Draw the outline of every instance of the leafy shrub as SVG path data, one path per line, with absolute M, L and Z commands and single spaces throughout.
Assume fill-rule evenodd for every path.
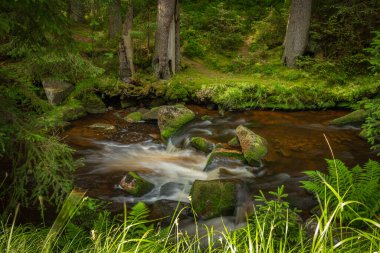
M 378 193 L 380 190 L 380 164 L 377 162 L 369 160 L 363 167 L 357 166 L 351 169 L 347 168 L 341 160 L 327 160 L 329 174 L 325 174 L 319 171 L 310 171 L 304 172 L 311 178 L 307 181 L 303 181 L 303 187 L 318 196 L 318 198 L 329 203 L 331 208 L 335 208 L 343 201 L 354 201 L 342 214 L 343 222 L 349 222 L 358 217 L 359 216 L 365 218 L 372 218 L 380 212 L 380 196 Z
M 284 193 L 284 186 L 277 188 L 277 192 L 269 192 L 270 198 L 267 198 L 260 190 L 260 196 L 255 196 L 255 202 L 258 203 L 255 208 L 254 213 L 248 217 L 248 222 L 249 224 L 247 228 L 250 232 L 244 231 L 241 236 L 253 235 L 262 238 L 263 242 L 267 241 L 274 244 L 270 246 L 274 248 L 283 247 L 289 247 L 289 244 L 293 246 L 298 244 L 304 233 L 299 222 L 300 218 L 297 214 L 298 210 L 289 208 L 289 203 L 285 200 L 288 195 Z M 242 240 L 248 241 L 246 237 L 241 239 Z
M 35 54 L 30 56 L 26 59 L 27 65 L 25 69 L 25 75 L 30 76 L 32 80 L 45 78 L 48 77 L 64 80 L 75 83 L 83 79 L 88 78 L 95 78 L 103 74 L 104 70 L 95 66 L 89 61 L 85 59 L 78 54 L 72 53 L 48 52 L 50 53 Z
M 286 12 L 282 10 L 280 11 L 275 9 L 271 9 L 267 17 L 259 21 L 254 24 L 255 38 L 254 45 L 256 44 L 261 45 L 258 47 L 265 47 L 271 49 L 276 47 L 282 45 L 285 36 L 287 21 L 287 17 Z
M 372 41 L 371 44 L 371 46 L 364 51 L 368 52 L 370 54 L 370 58 L 369 61 L 371 65 L 371 70 L 375 73 L 379 73 L 380 69 L 380 31 L 376 31 L 375 33 L 374 31 L 375 36 Z
M 205 52 L 204 48 L 200 45 L 199 41 L 195 40 L 190 40 L 184 47 L 184 54 L 189 57 L 192 58 L 198 57 L 199 58 L 203 58 Z
M 380 140 L 380 99 L 373 99 L 375 100 L 366 101 L 364 104 L 365 109 L 369 112 L 369 115 L 366 120 L 362 127 L 363 127 L 364 132 L 366 137 L 371 145 L 373 150 L 379 149 L 380 147 L 379 138 Z M 380 150 L 378 154 L 379 156 L 380 154 Z

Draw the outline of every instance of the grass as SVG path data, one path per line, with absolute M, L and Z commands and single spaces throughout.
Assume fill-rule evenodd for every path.
M 380 224 L 378 220 L 365 219 L 359 216 L 347 224 L 341 224 L 340 219 L 341 215 L 354 202 L 345 200 L 335 191 L 336 197 L 341 201 L 332 209 L 328 199 L 320 204 L 320 214 L 312 217 L 315 225 L 313 229 L 309 230 L 309 236 L 304 231 L 304 227 L 297 225 L 298 230 L 291 230 L 295 225 L 293 221 L 292 211 L 281 200 L 282 193 L 278 200 L 270 202 L 267 200 L 248 220 L 247 226 L 234 231 L 229 230 L 226 225 L 219 229 L 202 225 L 196 222 L 195 234 L 191 235 L 180 229 L 179 213 L 184 210 L 178 210 L 174 213 L 171 225 L 163 228 L 153 226 L 146 219 L 147 211 L 143 204 L 129 212 L 125 209 L 122 222 L 112 221 L 108 223 L 101 220 L 102 227 L 98 221 L 93 229 L 86 232 L 69 230 L 69 223 L 75 212 L 83 203 L 83 193 L 74 192 L 67 199 L 56 221 L 50 229 L 44 227 L 40 228 L 29 225 L 15 225 L 15 215 L 11 225 L 2 224 L 0 235 L 0 252 L 121 252 L 346 252 L 378 252 L 380 248 Z M 358 219 L 366 226 L 357 228 L 352 225 Z M 327 188 L 334 190 L 331 185 L 326 184 Z M 66 235 L 71 233 L 70 238 Z
M 230 109 L 262 108 L 269 109 L 286 109 L 290 110 L 311 109 L 322 109 L 334 107 L 348 103 L 353 104 L 365 97 L 370 97 L 375 95 L 379 92 L 380 86 L 380 81 L 377 77 L 369 76 L 362 76 L 350 79 L 341 84 L 334 83 L 330 80 L 303 70 L 286 68 L 277 61 L 267 64 L 255 64 L 250 74 L 245 73 L 225 73 L 213 70 L 207 70 L 203 63 L 193 64 L 189 63 L 189 68 L 179 73 L 171 80 L 167 84 L 167 89 L 166 93 L 175 94 L 170 90 L 176 90 L 177 94 L 177 99 L 182 99 L 186 98 L 201 102 L 211 102 L 219 105 L 223 108 Z M 182 92 L 177 92 L 180 85 Z M 175 100 L 176 98 L 172 96 L 171 99 Z

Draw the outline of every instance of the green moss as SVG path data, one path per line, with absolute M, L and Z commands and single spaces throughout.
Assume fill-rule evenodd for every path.
M 233 182 L 223 181 L 219 180 L 205 181 L 196 180 L 193 184 L 190 193 L 192 200 L 192 205 L 194 210 L 201 218 L 208 219 L 216 217 L 223 215 L 231 215 L 235 207 L 236 201 L 236 184 Z
M 255 166 L 260 166 L 261 164 L 261 159 L 267 154 L 267 150 L 268 151 L 266 146 L 262 139 L 261 140 L 255 143 L 253 147 L 251 147 L 248 151 L 244 152 L 244 156 L 248 163 Z
M 211 152 L 214 146 L 213 143 L 212 143 L 205 139 L 201 137 L 192 137 L 190 141 L 191 145 L 198 150 L 199 150 L 203 152 L 207 153 Z
M 139 197 L 149 192 L 154 188 L 153 184 L 147 181 L 134 172 L 129 172 L 126 178 L 126 184 L 122 185 L 121 185 L 125 191 L 129 193 L 134 196 Z
M 129 114 L 124 118 L 127 122 L 131 123 L 134 123 L 142 120 L 142 113 L 140 112 L 133 112 Z
M 330 124 L 333 125 L 340 126 L 350 124 L 360 124 L 364 122 L 365 120 L 369 115 L 369 113 L 362 109 L 360 109 L 338 118 L 331 121 Z
M 206 163 L 205 169 L 206 171 L 208 170 L 208 166 L 212 164 L 213 160 L 217 158 L 218 157 L 226 157 L 242 161 L 246 161 L 245 160 L 244 154 L 239 151 L 235 150 L 226 149 L 222 147 L 218 147 L 218 143 L 217 146 L 210 154 Z
M 229 146 L 234 147 L 239 147 L 240 145 L 238 138 L 236 136 L 232 138 L 228 143 Z
M 168 140 L 170 136 L 171 136 L 178 130 L 187 123 L 195 118 L 195 114 L 192 112 L 190 113 L 186 113 L 175 119 L 171 120 L 170 124 L 162 129 L 161 134 L 161 135 L 164 140 Z
M 90 113 L 94 114 L 98 113 L 102 113 L 106 112 L 106 107 L 102 100 L 97 96 L 94 94 L 89 93 L 84 96 L 83 96 L 81 101 L 83 104 L 87 112 Z

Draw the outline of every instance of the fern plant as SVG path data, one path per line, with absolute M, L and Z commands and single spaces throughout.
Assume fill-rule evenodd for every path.
M 380 190 L 380 165 L 378 162 L 370 160 L 362 167 L 358 165 L 351 169 L 347 168 L 343 162 L 335 159 L 336 160 L 327 160 L 328 168 L 328 174 L 325 174 L 319 171 L 308 171 L 304 172 L 311 178 L 307 181 L 302 181 L 303 187 L 308 190 L 317 195 L 320 200 L 328 202 L 331 207 L 335 207 L 343 201 L 354 201 L 342 214 L 343 223 L 349 221 L 358 217 L 358 215 L 365 218 L 374 218 L 380 212 L 380 195 L 378 194 Z

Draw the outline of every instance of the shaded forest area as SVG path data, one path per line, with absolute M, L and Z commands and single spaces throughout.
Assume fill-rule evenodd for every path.
M 135 107 L 153 108 L 164 105 L 194 104 L 217 110 L 222 116 L 226 111 L 247 110 L 279 110 L 290 111 L 339 109 L 353 112 L 341 121 L 334 124 L 338 126 L 353 123 L 361 128 L 360 136 L 372 146 L 368 152 L 380 153 L 380 2 L 376 0 L 317 0 L 264 0 L 196 0 L 84 0 L 13 0 L 0 2 L 0 207 L 1 213 L 0 252 L 77 252 L 127 252 L 136 250 L 159 252 L 179 251 L 266 252 L 270 249 L 274 252 L 323 252 L 335 250 L 345 252 L 380 251 L 380 202 L 377 196 L 380 189 L 380 166 L 373 160 L 351 170 L 334 160 L 328 162 L 329 170 L 326 175 L 309 172 L 310 180 L 303 186 L 318 197 L 321 209 L 317 213 L 320 231 L 308 237 L 306 229 L 297 223 L 297 216 L 283 199 L 286 195 L 281 188 L 271 194 L 274 198 L 258 197 L 258 201 L 263 203 L 249 219 L 248 226 L 240 230 L 225 232 L 219 245 L 218 237 L 210 232 L 207 238 L 213 242 L 204 247 L 203 241 L 196 236 L 180 238 L 172 235 L 177 223 L 175 218 L 161 231 L 159 226 L 148 219 L 149 209 L 141 202 L 124 214 L 110 214 L 104 202 L 93 199 L 83 199 L 83 195 L 73 192 L 73 173 L 85 163 L 59 135 L 74 121 L 90 114 L 104 113 L 111 110 Z M 270 224 L 276 222 L 278 230 L 267 230 L 259 224 Z M 358 192 L 367 185 L 362 182 L 372 182 L 361 196 Z M 354 201 L 353 207 L 342 209 Z M 135 122 L 141 120 L 141 115 L 137 115 Z M 345 175 L 335 177 L 338 172 Z M 35 244 L 44 246 L 31 248 Z M 326 193 L 328 187 L 333 193 Z

